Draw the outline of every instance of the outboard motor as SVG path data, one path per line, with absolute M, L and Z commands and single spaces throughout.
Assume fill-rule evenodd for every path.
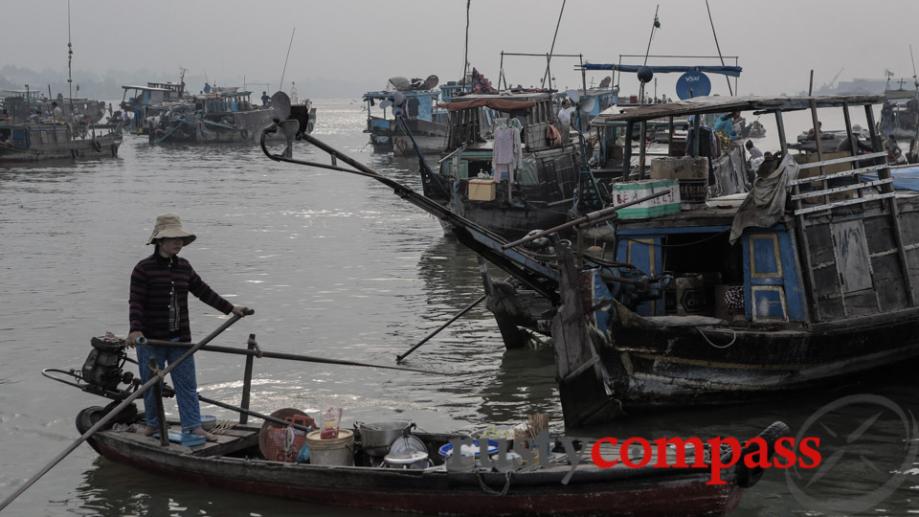
M 85 389 L 90 392 L 111 398 L 123 398 L 129 391 L 117 389 L 120 383 L 131 385 L 135 379 L 133 373 L 123 371 L 123 366 L 127 359 L 126 344 L 124 340 L 106 337 L 100 338 L 94 336 L 91 340 L 92 349 L 82 367 L 81 376 L 86 385 Z

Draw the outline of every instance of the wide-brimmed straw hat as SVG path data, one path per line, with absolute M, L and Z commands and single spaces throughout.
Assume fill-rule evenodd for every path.
M 174 214 L 165 214 L 157 216 L 154 229 L 149 239 L 147 244 L 152 244 L 157 240 L 167 238 L 182 238 L 184 245 L 188 245 L 196 239 L 196 235 L 185 230 L 182 226 L 180 218 Z

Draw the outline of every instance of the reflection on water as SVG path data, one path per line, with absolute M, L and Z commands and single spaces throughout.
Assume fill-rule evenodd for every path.
M 212 288 L 258 311 L 222 334 L 217 345 L 244 346 L 249 333 L 255 333 L 262 349 L 387 364 L 483 293 L 476 257 L 456 241 L 445 238 L 438 222 L 375 181 L 343 173 L 270 162 L 253 146 L 153 147 L 142 138 L 127 137 L 118 159 L 0 167 L 0 265 L 4 310 L 0 312 L 0 344 L 6 353 L 0 371 L 0 458 L 17 469 L 0 469 L 0 493 L 8 493 L 77 437 L 72 421 L 77 408 L 100 403 L 98 398 L 50 382 L 38 375 L 42 367 L 79 367 L 89 351 L 89 338 L 107 331 L 126 334 L 129 269 L 150 249 L 144 245 L 155 214 L 175 210 L 200 238 L 183 253 Z M 308 409 L 343 406 L 346 423 L 406 418 L 433 432 L 521 423 L 534 410 L 549 414 L 556 430 L 562 429 L 552 349 L 505 351 L 492 317 L 481 304 L 409 356 L 407 365 L 452 374 L 432 375 L 257 359 L 252 406 L 266 413 L 285 407 Z M 349 511 L 291 505 L 287 502 L 208 489 L 100 460 L 92 449 L 83 445 L 11 506 L 10 515 L 298 515 L 305 513 L 349 515 Z M 816 410 L 840 397 L 855 393 L 880 393 L 910 412 L 919 409 L 911 371 L 888 373 L 886 383 L 856 384 L 798 394 L 766 402 L 640 415 L 579 433 L 624 436 L 753 436 L 774 420 L 786 420 L 796 433 Z M 889 411 L 859 435 L 858 443 L 806 493 L 839 497 L 868 489 L 904 458 Z M 369 154 L 359 103 L 343 101 L 320 107 L 319 138 L 411 187 L 420 188 L 417 160 Z M 736 515 L 804 514 L 817 508 L 801 505 L 781 472 L 770 472 L 745 497 Z M 195 358 L 202 395 L 233 403 L 239 401 L 244 361 L 238 356 L 207 354 Z M 903 514 L 917 507 L 919 476 L 906 473 L 893 493 L 862 514 Z M 812 428 L 846 440 L 870 414 L 833 411 Z M 220 316 L 196 301 L 190 306 L 193 334 L 199 338 L 221 323 Z M 297 144 L 295 156 L 318 161 L 328 158 L 306 145 Z M 235 414 L 205 406 L 204 413 L 235 420 Z M 805 485 L 817 475 L 808 471 L 802 479 Z

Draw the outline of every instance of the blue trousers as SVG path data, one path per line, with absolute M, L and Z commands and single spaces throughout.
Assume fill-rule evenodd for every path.
M 181 425 L 184 431 L 188 432 L 201 425 L 200 408 L 197 392 L 196 372 L 193 355 L 182 362 L 170 373 L 172 382 L 176 395 Z M 188 349 L 145 345 L 136 347 L 141 380 L 144 384 L 152 377 L 148 365 L 149 359 L 153 356 L 159 369 L 164 369 L 167 363 L 171 364 L 183 354 Z M 150 389 L 144 393 L 144 407 L 146 424 L 151 427 L 159 428 L 154 389 Z

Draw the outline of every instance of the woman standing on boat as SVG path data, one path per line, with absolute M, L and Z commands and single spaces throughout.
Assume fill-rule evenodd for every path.
M 139 337 L 187 342 L 191 341 L 188 311 L 188 292 L 192 293 L 202 301 L 225 314 L 244 315 L 247 310 L 245 306 L 235 306 L 213 291 L 198 275 L 187 260 L 177 256 L 181 249 L 195 240 L 197 236 L 183 229 L 179 216 L 172 214 L 157 216 L 153 232 L 147 244 L 155 244 L 154 253 L 136 264 L 131 276 L 129 305 L 130 329 L 128 344 L 133 347 Z M 202 428 L 193 356 L 180 363 L 171 373 L 183 431 L 203 436 L 209 441 L 216 441 L 216 437 Z M 152 377 L 148 367 L 149 358 L 155 358 L 158 368 L 164 368 L 184 353 L 186 349 L 144 345 L 136 347 L 141 380 L 145 383 Z M 151 435 L 159 429 L 155 396 L 151 389 L 144 394 L 145 419 L 147 427 L 145 434 Z

